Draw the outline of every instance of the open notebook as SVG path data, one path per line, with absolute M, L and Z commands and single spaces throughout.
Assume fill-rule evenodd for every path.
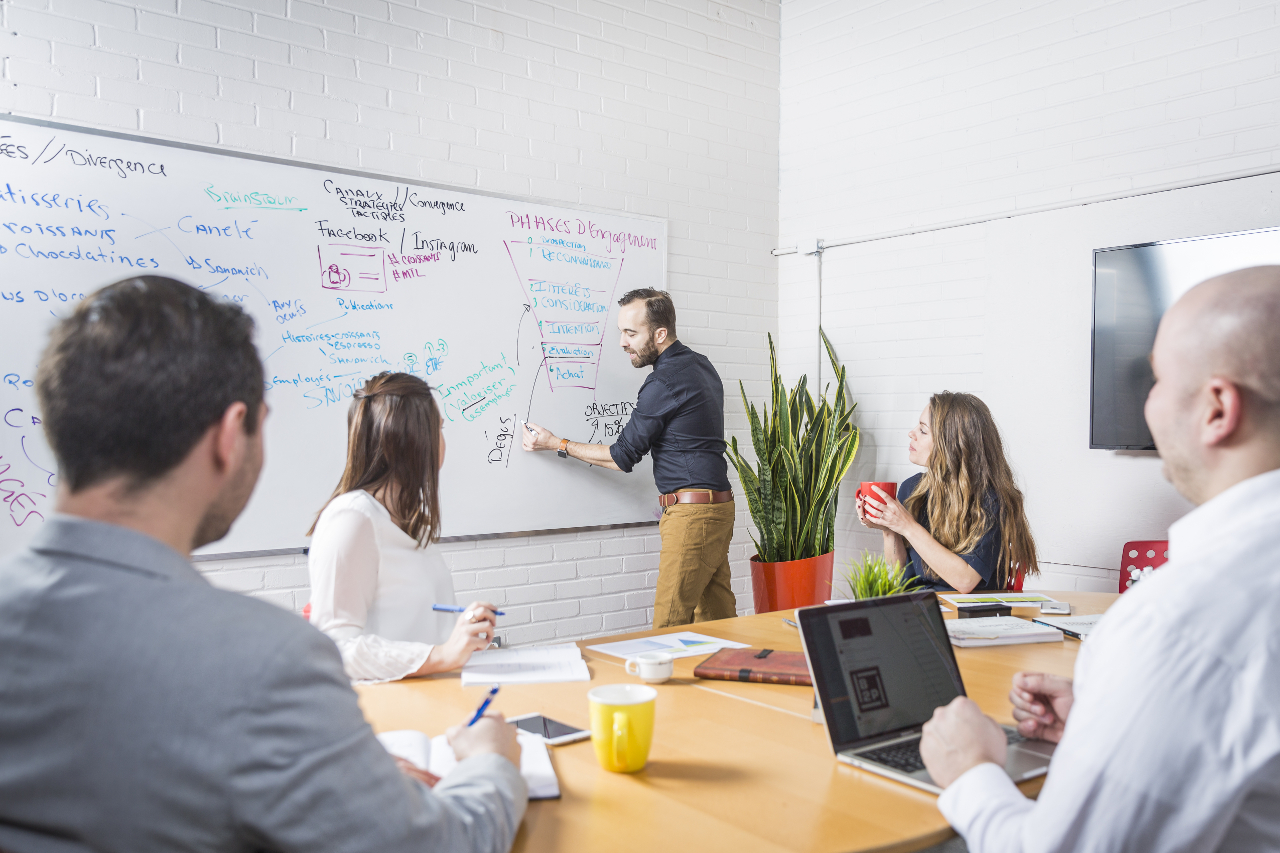
M 443 779 L 458 763 L 445 735 L 430 738 L 424 733 L 414 730 L 397 730 L 376 735 L 390 755 L 402 758 Z M 558 799 L 561 795 L 557 777 L 551 762 L 547 746 L 540 736 L 517 730 L 517 738 L 522 749 L 521 772 L 529 787 L 530 800 Z

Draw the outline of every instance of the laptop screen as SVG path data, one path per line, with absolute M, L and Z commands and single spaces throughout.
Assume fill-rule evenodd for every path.
M 938 604 L 936 592 L 920 592 L 797 611 L 805 647 L 836 752 L 881 736 L 924 724 L 938 707 L 965 693 Z

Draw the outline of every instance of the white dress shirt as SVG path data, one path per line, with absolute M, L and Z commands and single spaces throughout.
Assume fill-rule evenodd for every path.
M 1026 799 L 998 766 L 985 763 L 966 772 L 939 798 L 939 808 L 975 853 L 999 851 L 1280 851 L 1280 473 L 1278 469 L 1237 484 L 1179 520 L 1170 528 L 1170 561 L 1121 597 L 1081 649 L 1075 669 L 1074 703 L 1039 799 Z
M 436 546 L 418 547 L 418 542 L 394 524 L 386 507 L 366 492 L 357 489 L 334 498 L 320 515 L 312 540 L 308 561 L 311 589 L 311 623 L 336 642 L 351 680 L 371 682 L 397 680 L 416 671 L 426 660 L 433 645 L 446 641 L 457 618 L 455 614 L 434 612 L 431 605 L 457 603 L 451 575 Z

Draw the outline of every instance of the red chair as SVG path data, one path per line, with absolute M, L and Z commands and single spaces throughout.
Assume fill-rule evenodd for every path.
M 1019 567 L 1014 575 L 1009 577 L 1006 587 L 1006 591 L 1014 591 L 1019 592 L 1023 591 L 1023 586 L 1025 575 L 1025 570 Z
M 1168 561 L 1168 540 L 1143 540 L 1128 542 L 1124 545 L 1118 587 L 1119 593 L 1123 593 L 1134 585 L 1141 576 L 1142 570 L 1158 568 Z

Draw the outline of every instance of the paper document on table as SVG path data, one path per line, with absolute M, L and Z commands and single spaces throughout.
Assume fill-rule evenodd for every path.
M 443 779 L 458 765 L 457 759 L 444 734 L 431 738 L 415 729 L 380 733 L 377 738 L 391 755 L 405 759 L 420 769 L 425 770 Z M 530 799 L 555 799 L 561 796 L 558 780 L 550 759 L 547 746 L 539 736 L 518 730 L 516 735 L 521 748 L 521 761 L 520 770 L 528 785 Z
M 1054 598 L 1038 593 L 1028 593 L 995 591 L 986 593 L 943 595 L 939 597 L 956 606 L 961 607 L 977 605 L 1000 604 L 1008 606 L 1025 606 L 1038 605 L 1043 602 L 1056 602 Z
M 1083 640 L 1096 626 L 1104 614 L 1091 614 L 1087 615 L 1061 617 L 1049 616 L 1042 616 L 1033 620 L 1037 623 L 1061 630 L 1068 635 Z
M 691 632 L 680 632 L 589 646 L 588 649 L 623 659 L 645 652 L 662 651 L 678 658 L 708 655 L 725 648 L 747 648 L 748 644 L 731 641 Z
M 561 795 L 558 779 L 550 759 L 548 747 L 540 736 L 517 729 L 517 739 L 521 747 L 520 773 L 529 785 L 529 800 L 558 799 Z M 439 735 L 431 740 L 431 759 L 428 771 L 444 779 L 458 763 L 445 735 Z
M 945 624 L 951 643 L 955 646 L 962 647 L 1051 642 L 1063 641 L 1063 633 L 1059 630 L 1040 625 L 1012 616 L 991 616 L 974 618 L 947 620 Z
M 462 670 L 461 686 L 501 684 L 518 684 L 589 681 L 590 673 L 577 645 L 571 642 L 559 644 L 511 649 L 498 649 L 475 652 Z

